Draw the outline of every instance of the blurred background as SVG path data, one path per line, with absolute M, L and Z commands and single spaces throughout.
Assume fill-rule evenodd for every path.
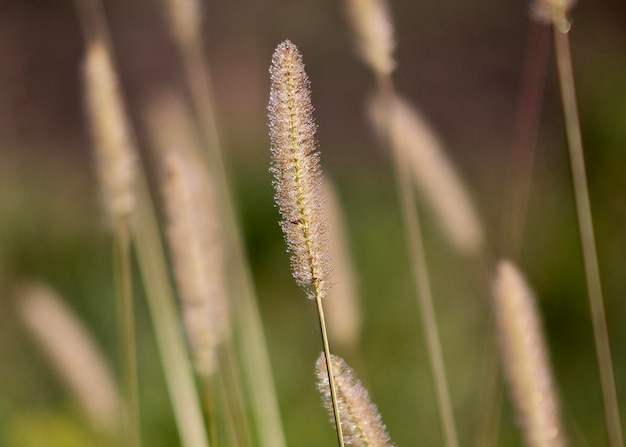
M 392 438 L 400 446 L 440 446 L 442 442 L 423 332 L 413 294 L 405 246 L 389 160 L 368 123 L 365 107 L 375 88 L 374 79 L 356 56 L 340 2 L 266 0 L 253 2 L 217 0 L 203 3 L 204 41 L 211 72 L 221 139 L 258 293 L 288 444 L 292 447 L 332 445 L 335 436 L 314 384 L 313 365 L 321 349 L 314 306 L 293 282 L 273 200 L 266 113 L 269 91 L 269 63 L 275 46 L 287 37 L 301 49 L 312 85 L 323 170 L 334 179 L 344 211 L 363 306 L 362 354 L 354 365 L 378 406 Z M 0 446 L 13 447 L 100 445 L 92 429 L 23 326 L 15 310 L 14 287 L 25 280 L 40 279 L 54 286 L 88 327 L 113 367 L 117 364 L 111 242 L 102 219 L 83 104 L 81 74 L 84 44 L 74 3 L 67 0 L 0 0 Z M 488 0 L 480 3 L 390 1 L 398 42 L 396 79 L 398 91 L 422 111 L 439 135 L 468 187 L 486 227 L 494 257 L 500 257 L 507 174 L 530 22 L 527 2 Z M 564 419 L 574 447 L 607 444 L 554 61 L 549 55 L 524 243 L 519 264 L 539 297 L 564 409 Z M 571 43 L 597 241 L 619 397 L 626 391 L 626 324 L 626 182 L 626 4 L 621 0 L 582 1 L 574 8 Z M 489 284 L 476 275 L 472 264 L 452 250 L 427 212 L 422 212 L 423 229 L 454 408 L 462 446 L 473 442 L 485 368 Z M 158 0 L 109 1 L 104 3 L 123 88 L 142 149 L 147 152 L 143 113 L 153 91 L 165 86 L 185 93 L 183 72 Z M 145 446 L 179 446 L 145 301 L 137 284 L 140 396 Z M 504 398 L 499 445 L 521 446 L 508 400 Z

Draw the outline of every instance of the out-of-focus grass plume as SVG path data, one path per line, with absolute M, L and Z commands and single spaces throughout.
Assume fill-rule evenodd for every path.
M 95 428 L 111 438 L 118 436 L 119 424 L 120 402 L 118 389 L 108 364 L 85 326 L 57 293 L 44 283 L 32 282 L 21 285 L 15 292 L 14 299 L 22 322 L 60 379 L 71 393 Z
M 452 244 L 464 255 L 477 255 L 483 247 L 485 240 L 484 230 L 466 187 L 445 152 L 441 142 L 423 116 L 403 99 L 395 97 L 390 105 L 386 106 L 382 97 L 376 97 L 371 101 L 370 111 L 372 120 L 381 136 L 385 133 L 385 126 L 389 126 L 391 144 L 403 163 L 407 164 L 415 185 L 438 220 L 440 225 Z M 387 106 L 389 115 L 386 115 Z
M 156 149 L 161 172 L 159 180 L 164 199 L 167 222 L 167 232 L 171 259 L 181 304 L 184 323 L 196 370 L 203 375 L 210 375 L 216 368 L 217 345 L 228 335 L 229 322 L 225 265 L 226 261 L 223 245 L 223 234 L 221 230 L 219 207 L 214 184 L 197 148 L 191 118 L 185 111 L 181 102 L 171 95 L 165 95 L 150 108 L 150 120 L 151 140 Z
M 528 447 L 563 447 L 567 444 L 560 416 L 558 395 L 551 370 L 547 346 L 539 312 L 534 296 L 525 280 L 517 268 L 508 261 L 501 261 L 498 265 L 493 287 L 494 301 L 494 309 L 504 368 L 509 383 L 513 404 L 516 410 L 517 420 Z
M 135 189 L 137 153 L 120 93 L 120 86 L 110 53 L 106 44 L 100 40 L 94 40 L 88 44 L 84 68 L 84 77 L 87 107 L 94 141 L 96 163 L 100 181 L 101 193 L 108 219 L 111 224 L 130 216 L 136 205 Z

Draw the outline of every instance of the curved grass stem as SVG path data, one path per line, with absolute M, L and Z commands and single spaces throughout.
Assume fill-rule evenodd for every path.
M 575 90 L 568 33 L 555 24 L 554 29 L 554 40 L 568 144 L 579 228 L 592 322 L 595 346 L 600 376 L 609 441 L 611 447 L 620 447 L 624 445 L 609 340 L 598 261 L 587 181 L 583 148 Z
M 180 326 L 180 317 L 177 312 L 166 264 L 164 250 L 154 210 L 145 180 L 143 179 L 140 190 L 140 205 L 138 218 L 142 229 L 134 234 L 134 241 L 137 251 L 139 266 L 146 290 L 148 305 L 154 324 L 155 333 L 173 410 L 183 447 L 210 447 L 191 365 Z
M 412 273 L 426 339 L 430 365 L 434 378 L 439 412 L 443 428 L 444 436 L 447 447 L 458 447 L 458 439 L 447 381 L 438 327 L 436 319 L 425 253 L 411 175 L 392 142 L 392 104 L 396 97 L 390 76 L 380 76 L 379 81 L 379 86 L 385 102 L 386 115 L 386 143 L 391 150 L 394 163 L 394 175 L 399 196 L 403 221 L 408 242 L 412 268 Z

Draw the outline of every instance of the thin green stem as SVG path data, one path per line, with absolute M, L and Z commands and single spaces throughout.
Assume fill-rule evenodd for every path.
M 611 447 L 623 447 L 623 439 L 620 416 L 613 370 L 600 276 L 585 166 L 583 147 L 575 91 L 569 42 L 567 30 L 562 30 L 555 23 L 554 30 L 554 39 L 569 151 L 579 228 L 592 322 L 595 346 L 600 376 L 609 441 Z
M 488 331 L 489 337 L 487 340 L 487 344 L 484 363 L 485 369 L 482 382 L 481 403 L 481 407 L 478 412 L 474 442 L 474 447 L 488 447 L 497 446 L 502 407 L 503 383 L 500 368 L 496 342 L 497 337 L 493 329 Z
M 386 105 L 386 142 L 392 153 L 397 190 L 401 203 L 401 209 L 405 230 L 409 245 L 409 254 L 411 258 L 413 278 L 426 338 L 430 365 L 434 376 L 439 412 L 443 427 L 444 436 L 447 447 L 458 447 L 458 440 L 447 381 L 437 323 L 436 319 L 420 225 L 411 176 L 406 163 L 401 159 L 398 149 L 392 144 L 391 129 L 392 112 L 391 105 L 395 98 L 393 84 L 389 76 L 379 78 L 379 86 Z
M 508 166 L 503 230 L 501 243 L 502 251 L 509 259 L 518 260 L 522 248 L 535 151 L 549 51 L 549 29 L 545 24 L 532 22 L 526 45 L 526 52 L 522 72 L 521 84 L 515 123 L 512 150 Z
M 194 378 L 181 327 L 181 320 L 176 308 L 165 258 L 165 254 L 155 214 L 145 179 L 142 179 L 138 202 L 140 203 L 138 220 L 141 230 L 134 233 L 134 240 L 137 251 L 139 265 L 147 295 L 148 305 L 152 318 L 164 373 L 183 447 L 210 447 Z
M 201 382 L 201 386 L 203 390 L 204 401 L 204 407 L 206 414 L 206 419 L 207 431 L 210 445 L 213 447 L 217 447 L 218 445 L 216 438 L 216 428 L 217 424 L 216 419 L 215 392 L 214 394 L 214 379 L 212 375 L 207 376 L 203 376 Z
M 245 447 L 249 447 L 253 445 L 252 436 L 250 429 L 250 425 L 245 408 L 245 400 L 240 382 L 238 363 L 235 354 L 233 345 L 229 343 L 220 349 L 220 371 L 223 385 L 229 398 L 229 405 L 238 437 L 239 444 Z
M 240 442 L 235 420 L 233 415 L 234 411 L 231 407 L 232 407 L 229 394 L 227 391 L 227 387 L 222 373 L 218 371 L 216 379 L 218 380 L 216 391 L 219 395 L 222 412 L 222 425 L 220 425 L 226 429 L 226 435 L 228 438 L 228 445 L 231 447 L 240 447 L 243 445 Z
M 333 371 L 326 326 L 322 303 L 322 299 L 316 287 L 316 295 L 315 299 L 317 306 L 320 328 L 321 332 L 329 382 L 332 403 L 338 441 L 339 447 L 344 447 L 343 433 L 341 423 L 336 388 Z
M 129 225 L 127 219 L 121 219 L 116 225 L 114 232 L 114 264 L 118 319 L 120 355 L 121 359 L 122 380 L 124 384 L 125 398 L 125 412 L 124 437 L 129 447 L 141 447 L 141 431 L 138 388 L 135 332 L 134 317 L 134 306 L 132 288 L 130 233 Z

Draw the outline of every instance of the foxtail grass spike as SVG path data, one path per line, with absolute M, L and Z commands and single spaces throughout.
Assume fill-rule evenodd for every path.
M 225 265 L 225 255 L 216 186 L 203 158 L 197 152 L 198 141 L 190 116 L 181 99 L 171 92 L 160 92 L 148 109 L 147 122 L 152 143 L 161 168 L 160 185 L 163 198 L 166 221 L 166 234 L 174 276 L 182 310 L 182 315 L 188 342 L 196 371 L 201 376 L 208 377 L 212 375 L 217 364 L 216 351 L 218 344 L 228 338 L 230 332 Z
M 21 286 L 16 292 L 16 303 L 19 316 L 56 371 L 59 377 L 73 393 L 77 401 L 93 424 L 95 428 L 112 437 L 117 437 L 119 430 L 120 395 L 108 364 L 84 325 L 54 290 L 41 283 L 33 282 Z
M 136 207 L 136 190 L 137 153 L 132 133 L 129 128 L 125 110 L 120 95 L 117 75 L 107 47 L 103 39 L 94 39 L 88 45 L 84 69 L 85 87 L 87 98 L 87 110 L 95 145 L 97 165 L 102 196 L 109 223 L 113 226 L 120 221 L 128 218 Z
M 528 447 L 565 447 L 567 443 L 561 421 L 558 398 L 549 362 L 548 350 L 534 296 L 522 275 L 514 265 L 507 261 L 501 261 L 497 268 L 496 278 L 493 286 L 495 315 L 503 362 L 519 424 Z
M 271 79 L 270 101 L 268 106 L 270 129 L 272 160 L 271 171 L 274 175 L 275 199 L 282 217 L 281 225 L 291 256 L 292 270 L 297 283 L 305 289 L 309 298 L 315 300 L 317 308 L 325 358 L 330 359 L 330 351 L 322 300 L 328 293 L 330 272 L 329 249 L 327 238 L 327 222 L 324 215 L 323 193 L 319 155 L 314 137 L 316 126 L 313 119 L 310 88 L 300 52 L 291 42 L 285 41 L 278 46 L 273 56 L 270 69 Z M 331 361 L 327 361 L 327 370 L 339 447 L 344 447 L 344 442 Z
M 459 252 L 469 256 L 478 255 L 485 244 L 485 237 L 482 224 L 464 185 L 452 163 L 446 155 L 441 142 L 422 116 L 404 100 L 394 95 L 387 105 L 382 97 L 375 97 L 370 110 L 373 121 L 381 135 L 386 135 L 388 126 L 390 143 L 395 149 L 402 162 L 406 164 L 415 185 L 441 224 L 442 229 Z
M 323 297 L 328 293 L 330 271 L 329 250 L 327 238 L 327 223 L 323 216 L 324 210 L 321 174 L 317 145 L 314 137 L 316 126 L 313 119 L 309 80 L 305 72 L 301 54 L 291 42 L 285 41 L 277 47 L 272 59 L 270 100 L 268 108 L 269 114 L 272 160 L 271 171 L 274 175 L 275 197 L 282 219 L 280 224 L 291 255 L 291 265 L 296 282 L 307 291 L 309 298 Z
M 342 422 L 344 438 L 346 447 L 389 447 L 393 446 L 376 406 L 371 402 L 368 392 L 361 384 L 353 370 L 348 366 L 344 360 L 337 356 L 331 355 L 337 390 L 337 395 Z M 332 416 L 333 408 L 331 400 L 328 378 L 326 371 L 326 359 L 323 352 L 319 357 L 316 364 L 317 385 L 325 406 Z
M 354 32 L 358 52 L 365 63 L 379 76 L 387 76 L 391 74 L 397 65 L 394 59 L 395 43 L 393 26 L 389 12 L 388 2 L 384 0 L 344 0 L 348 17 Z
M 215 371 L 216 365 L 217 346 L 228 335 L 228 308 L 223 254 L 215 193 L 213 186 L 201 160 L 182 150 L 171 150 L 163 155 L 164 173 L 162 185 L 167 217 L 167 233 L 176 282 L 182 306 L 183 319 L 195 367 L 200 375 L 209 376 Z

